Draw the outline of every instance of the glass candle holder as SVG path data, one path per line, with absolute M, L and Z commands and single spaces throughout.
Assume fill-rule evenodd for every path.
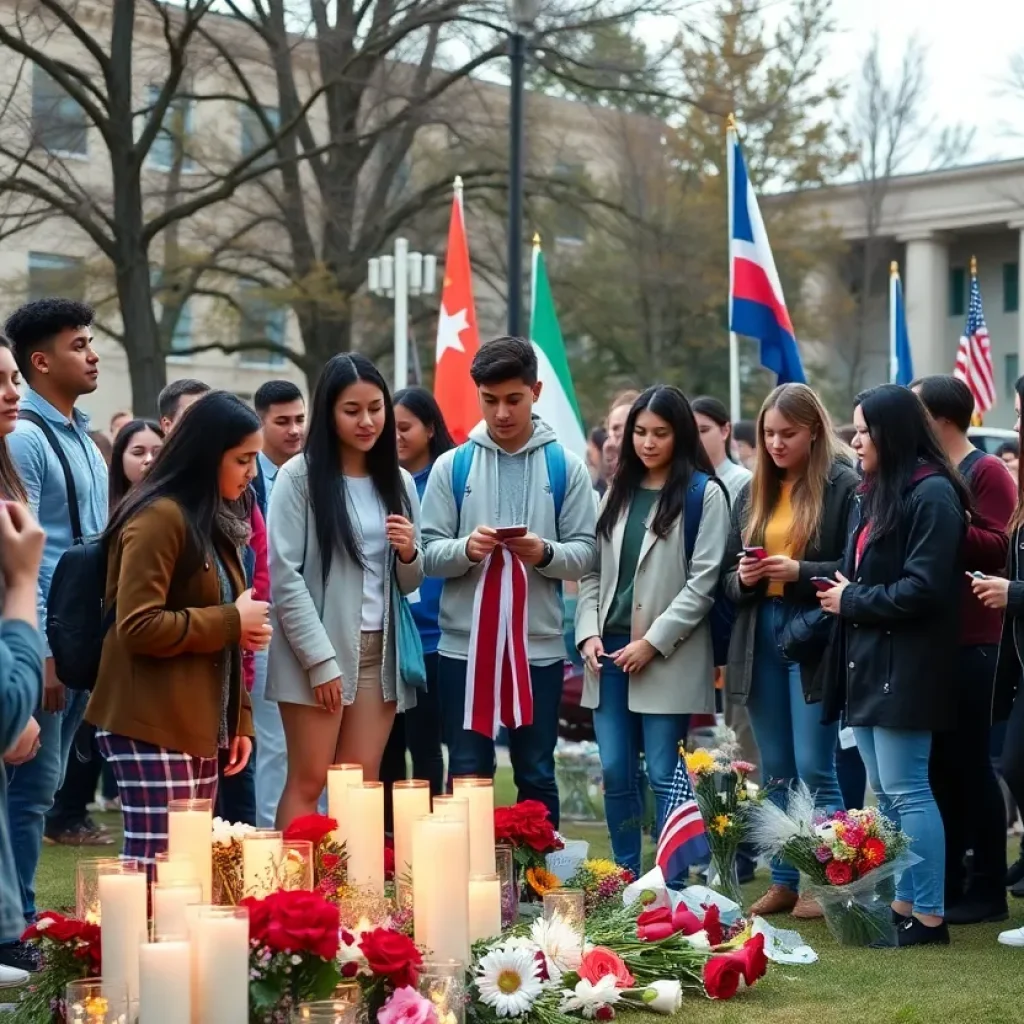
M 470 874 L 468 882 L 469 924 L 471 943 L 497 936 L 502 933 L 501 912 L 501 881 L 496 872 L 486 874 Z
M 438 817 L 448 817 L 469 824 L 469 802 L 465 796 L 441 795 L 433 798 L 432 806 L 433 814 Z
M 417 986 L 420 993 L 434 1004 L 438 1024 L 465 1024 L 467 994 L 466 983 L 466 965 L 460 961 L 445 961 L 424 963 L 420 969 Z
M 404 909 L 412 909 L 412 870 L 413 866 L 412 847 L 413 824 L 417 818 L 431 814 L 431 797 L 428 780 L 399 780 L 392 785 L 395 868 L 395 886 L 398 905 Z
M 77 919 L 94 924 L 100 924 L 101 918 L 98 879 L 102 874 L 113 874 L 136 873 L 140 870 L 137 860 L 122 860 L 118 858 L 79 859 L 76 866 L 76 904 L 75 915 Z
M 283 840 L 281 856 L 277 869 L 277 878 L 278 888 L 287 891 L 312 891 L 314 887 L 314 855 L 312 842 L 308 840 Z
M 65 1024 L 129 1024 L 129 1000 L 127 986 L 112 993 L 110 983 L 105 986 L 102 978 L 88 978 L 67 983 L 65 991 Z
M 242 841 L 243 861 L 243 884 L 242 889 L 244 896 L 262 899 L 278 888 L 278 870 L 282 862 L 283 844 L 283 832 L 275 830 L 259 829 L 245 834 Z
M 153 942 L 187 939 L 188 930 L 186 906 L 202 904 L 202 887 L 198 881 L 170 882 L 157 882 L 151 885 L 151 901 L 153 916 Z
M 300 1003 L 294 1015 L 293 1019 L 300 1022 L 310 1022 L 310 1024 L 356 1024 L 359 1018 L 360 1008 L 358 1003 L 354 1004 L 340 1000 L 333 999 L 321 1001 Z
M 207 798 L 177 799 L 168 801 L 168 851 L 172 859 L 183 859 L 191 861 L 196 875 L 203 888 L 203 899 L 208 902 L 212 896 L 212 801 Z
M 557 888 L 544 894 L 543 901 L 543 917 L 547 921 L 559 918 L 579 935 L 582 944 L 585 931 L 585 895 L 582 889 Z
M 393 910 L 393 903 L 372 886 L 344 886 L 338 893 L 339 923 L 342 928 L 359 932 L 377 927 L 385 927 L 389 924 Z
M 179 856 L 173 856 L 169 853 L 164 852 L 155 854 L 156 883 L 199 882 L 198 874 L 192 862 L 187 858 Z
M 501 895 L 501 923 L 503 931 L 517 924 L 519 916 L 519 892 L 516 868 L 512 846 L 505 844 L 498 844 L 495 848 L 495 856 L 496 870 L 500 883 Z

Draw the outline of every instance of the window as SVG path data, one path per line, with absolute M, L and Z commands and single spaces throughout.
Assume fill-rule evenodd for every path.
M 555 242 L 571 245 L 580 245 L 585 242 L 587 233 L 587 219 L 579 205 L 579 200 L 570 195 L 566 200 L 557 202 L 555 214 Z M 567 193 L 571 193 L 574 184 L 580 181 L 584 176 L 584 167 L 580 164 L 571 164 L 559 163 L 555 168 L 553 177 L 563 183 Z
M 242 158 L 247 157 L 268 142 L 268 136 L 264 126 L 257 114 L 250 107 L 242 106 L 240 110 L 241 141 L 240 146 Z M 274 130 L 280 127 L 280 113 L 277 108 L 265 107 L 261 111 Z M 273 149 L 253 162 L 254 167 L 266 166 L 274 162 L 277 156 Z
M 251 343 L 265 340 L 278 345 L 284 345 L 287 325 L 287 308 L 273 304 L 257 287 L 249 286 L 241 290 L 238 299 L 241 310 L 239 343 Z M 240 362 L 245 365 L 278 366 L 285 362 L 282 352 L 270 349 L 257 349 L 240 352 Z
M 949 316 L 964 316 L 966 308 L 966 273 L 964 267 L 951 267 L 949 271 Z
M 181 169 L 185 171 L 195 170 L 195 163 L 187 154 L 188 143 L 194 131 L 194 102 L 186 97 L 175 97 L 167 108 L 162 124 L 153 141 L 148 154 L 148 162 L 151 166 L 161 170 L 168 171 L 174 167 L 176 159 L 181 159 Z M 155 104 L 161 93 L 161 86 L 151 85 L 148 88 L 148 103 L 150 107 Z
M 192 344 L 192 317 L 191 300 L 187 299 L 181 306 L 171 339 L 170 355 L 182 352 L 187 353 Z M 151 273 L 151 279 L 155 302 L 162 308 L 163 275 L 160 269 L 154 269 Z M 158 320 L 162 314 L 159 307 L 156 313 Z
M 1012 403 L 1015 396 L 1015 383 L 1020 375 L 1019 370 L 1019 357 L 1018 353 L 1009 353 L 1004 356 L 1004 390 L 1006 398 Z
M 87 132 L 88 124 L 85 112 L 76 100 L 69 95 L 59 83 L 37 65 L 33 66 L 32 90 L 32 131 L 34 144 L 52 153 L 79 156 L 87 156 Z
M 84 267 L 82 259 L 54 254 L 32 252 L 28 253 L 28 300 L 31 301 L 47 297 L 58 296 L 80 300 L 84 299 Z
M 1009 313 L 1019 312 L 1019 266 L 1017 262 L 1003 263 L 1003 311 Z

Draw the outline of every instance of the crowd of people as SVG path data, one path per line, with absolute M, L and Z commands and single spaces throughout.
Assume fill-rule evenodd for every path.
M 0 718 L 7 768 L 0 790 L 0 982 L 39 965 L 19 934 L 36 913 L 34 882 L 44 840 L 90 846 L 115 842 L 89 815 L 93 799 L 120 802 L 126 855 L 151 866 L 166 847 L 169 800 L 210 796 L 223 818 L 279 829 L 322 805 L 329 765 L 359 763 L 367 780 L 397 781 L 412 768 L 438 795 L 455 775 L 494 776 L 497 734 L 504 729 L 518 797 L 542 801 L 558 825 L 555 756 L 566 649 L 563 594 L 576 589 L 575 634 L 603 770 L 607 822 L 616 862 L 640 872 L 646 786 L 654 796 L 656 835 L 670 810 L 678 749 L 694 717 L 722 711 L 775 800 L 801 780 L 826 812 L 864 804 L 866 779 L 882 808 L 912 837 L 919 860 L 900 877 L 892 907 L 901 946 L 950 942 L 949 926 L 1008 918 L 1007 885 L 1023 896 L 1024 858 L 1007 867 L 1008 792 L 1024 803 L 1024 699 L 1017 697 L 1024 658 L 1024 500 L 1015 451 L 989 457 L 970 445 L 971 391 L 950 376 L 876 387 L 857 395 L 850 428 L 837 429 L 809 386 L 784 384 L 767 396 L 755 423 L 731 423 L 722 402 L 663 385 L 617 394 L 583 461 L 533 411 L 542 387 L 532 345 L 508 336 L 482 344 L 471 365 L 482 419 L 463 445 L 452 441 L 435 397 L 418 386 L 391 394 L 379 370 L 362 354 L 338 354 L 323 367 L 308 408 L 292 382 L 268 380 L 249 403 L 192 378 L 168 384 L 151 419 L 118 413 L 106 454 L 77 403 L 100 382 L 89 306 L 46 298 L 15 311 L 0 345 L 0 560 L 3 582 L 0 645 Z M 68 689 L 58 677 L 44 629 L 58 562 L 80 540 L 102 537 L 108 626 L 93 690 Z M 753 913 L 820 916 L 791 866 L 777 862 Z M 727 602 L 735 611 L 730 633 L 713 620 Z M 1001 942 L 1024 948 L 1024 928 L 1000 935 Z

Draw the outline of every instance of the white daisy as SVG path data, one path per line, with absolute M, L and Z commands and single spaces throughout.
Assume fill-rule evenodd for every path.
M 538 919 L 532 925 L 530 937 L 544 957 L 549 977 L 552 982 L 557 984 L 565 972 L 578 970 L 582 959 L 582 939 L 578 931 L 571 926 L 561 915 L 555 914 L 550 920 Z
M 604 975 L 595 984 L 581 978 L 573 990 L 564 990 L 560 1010 L 563 1014 L 579 1010 L 586 1019 L 593 1019 L 601 1008 L 614 1005 L 622 997 L 613 975 Z
M 476 984 L 481 1002 L 493 1008 L 498 1017 L 517 1017 L 527 1014 L 542 993 L 542 984 L 538 976 L 538 965 L 532 951 L 525 949 L 493 947 L 477 964 Z

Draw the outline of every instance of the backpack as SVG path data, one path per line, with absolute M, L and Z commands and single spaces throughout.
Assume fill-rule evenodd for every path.
M 736 615 L 735 606 L 719 585 L 708 618 L 711 634 L 714 666 L 727 665 L 730 639 Z M 704 472 L 695 471 L 685 494 L 684 513 L 684 543 L 687 569 L 691 563 L 700 525 L 706 488 L 712 478 Z M 722 482 L 715 477 L 715 481 L 722 489 L 728 504 L 728 495 Z
M 557 442 L 548 442 L 543 449 L 554 506 L 556 525 L 556 539 L 558 539 L 558 524 L 567 488 L 568 467 L 564 448 Z M 472 441 L 467 441 L 456 449 L 452 464 L 452 489 L 457 512 L 457 517 L 461 518 L 461 511 L 475 452 L 477 445 Z M 457 522 L 456 536 L 460 527 Z
M 22 411 L 18 417 L 39 427 L 59 462 L 64 476 L 73 543 L 61 556 L 54 570 L 49 591 L 45 629 L 52 655 L 57 678 L 71 690 L 91 691 L 96 684 L 104 639 L 116 616 L 116 607 L 105 607 L 107 564 L 106 542 L 103 538 L 83 538 L 76 488 L 68 459 L 51 427 L 42 417 L 31 411 Z
M 970 487 L 974 469 L 977 463 L 985 456 L 985 452 L 977 448 L 972 451 L 961 461 L 957 467 L 958 470 Z

